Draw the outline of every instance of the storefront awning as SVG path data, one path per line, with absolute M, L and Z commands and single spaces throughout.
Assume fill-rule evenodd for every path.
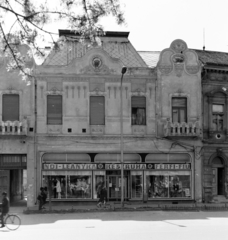
M 42 161 L 45 162 L 91 162 L 91 159 L 89 155 L 85 153 L 45 153 L 42 157 Z
M 95 162 L 106 163 L 112 163 L 121 162 L 121 154 L 113 153 L 103 153 L 101 154 L 97 154 L 95 157 Z M 138 154 L 131 153 L 127 153 L 123 155 L 123 161 L 127 163 L 140 163 L 141 161 L 141 156 Z
M 152 153 L 147 155 L 145 160 L 146 162 L 155 163 L 187 163 L 191 162 L 190 156 L 189 154 L 181 153 L 163 154 Z

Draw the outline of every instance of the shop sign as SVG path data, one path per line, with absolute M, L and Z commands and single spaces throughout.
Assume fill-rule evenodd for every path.
M 142 170 L 146 169 L 146 164 L 123 164 L 123 169 L 126 170 Z M 121 168 L 121 164 L 105 164 L 105 169 L 108 170 L 120 170 Z
M 77 164 L 70 163 L 66 164 L 43 164 L 43 169 L 46 170 L 90 170 L 97 169 L 97 164 Z
M 186 164 L 178 164 L 172 163 L 174 164 L 147 164 L 147 169 L 160 170 L 189 170 L 191 169 L 191 165 L 190 163 Z
M 101 163 L 97 164 L 91 164 L 85 163 L 87 164 L 80 163 L 74 164 L 76 163 L 44 163 L 43 165 L 43 169 L 46 170 L 94 170 L 98 169 L 109 170 L 121 170 L 121 163 L 117 164 L 105 164 Z M 191 165 L 190 163 L 186 164 L 174 164 L 176 163 L 170 164 L 158 164 L 150 163 L 152 164 L 147 163 L 143 164 L 132 164 L 128 163 L 130 164 L 123 164 L 123 169 L 126 170 L 147 170 L 145 169 L 152 170 L 191 170 Z

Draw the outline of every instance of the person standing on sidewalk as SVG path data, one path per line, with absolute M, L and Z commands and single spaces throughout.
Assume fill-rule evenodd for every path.
M 1 208 L 1 218 L 0 216 L 1 221 L 1 225 L 0 229 L 1 228 L 5 227 L 4 222 L 4 217 L 9 211 L 9 200 L 7 196 L 7 194 L 8 193 L 4 192 L 2 194 L 2 203 L 0 204 Z
M 39 210 L 40 210 L 44 209 L 43 205 L 47 202 L 46 201 L 47 196 L 45 192 L 43 187 L 40 188 L 40 193 L 37 198 L 37 199 L 39 202 Z
M 99 201 L 97 205 L 99 207 L 101 207 L 102 203 L 105 207 L 107 200 L 107 192 L 104 182 L 101 188 Z

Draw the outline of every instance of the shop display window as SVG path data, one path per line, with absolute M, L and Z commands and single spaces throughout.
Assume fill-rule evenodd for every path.
M 53 174 L 48 175 L 48 172 L 43 175 L 43 187 L 47 186 L 48 188 L 48 182 L 50 179 L 51 183 L 51 198 L 57 199 L 72 198 L 79 198 L 77 199 L 86 198 L 91 198 L 91 172 L 77 172 L 69 171 L 65 175 L 65 176 L 61 175 L 56 172 L 56 175 L 51 175 Z
M 68 175 L 67 193 L 67 198 L 91 198 L 91 176 L 85 175 L 80 175 L 74 176 L 76 175 L 70 176 Z
M 164 173 L 160 172 L 156 171 L 158 172 L 147 172 L 146 175 L 146 186 L 148 197 L 149 198 L 187 198 L 191 197 L 191 183 L 190 172 L 172 172 Z
M 50 175 L 47 175 L 43 176 L 43 187 L 47 187 L 48 190 L 48 182 L 51 181 L 50 185 L 51 187 L 51 198 L 58 199 L 66 198 L 66 176 L 62 175 L 54 175 L 56 176 Z M 47 193 L 49 199 L 49 190 Z
M 99 194 L 99 192 L 101 188 L 102 185 L 105 184 L 105 171 L 95 171 L 94 174 L 94 197 L 95 199 L 98 198 Z
M 140 199 L 142 198 L 143 188 L 143 180 L 142 182 L 143 177 L 142 172 L 138 171 L 131 171 L 131 182 L 132 186 L 131 188 L 132 194 L 132 198 L 140 198 Z

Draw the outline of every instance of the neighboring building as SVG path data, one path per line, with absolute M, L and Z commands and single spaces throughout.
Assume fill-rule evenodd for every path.
M 202 175 L 199 171 L 198 176 L 202 179 L 197 183 L 201 182 L 201 184 L 196 186 L 196 188 L 202 189 L 202 202 L 227 202 L 228 194 L 228 169 L 227 128 L 228 130 L 227 110 L 228 70 L 228 53 L 193 49 L 194 52 L 196 53 L 201 64 L 201 74 L 202 96 L 202 116 L 203 120 L 202 123 L 203 137 L 201 133 L 202 144 L 197 141 L 192 142 L 191 146 L 196 146 L 195 151 L 196 149 L 197 162 L 202 164 L 198 171 L 202 170 Z M 156 66 L 156 60 L 160 54 L 160 52 L 139 52 L 143 59 L 147 62 L 148 66 Z M 201 101 L 196 100 L 193 105 L 200 107 Z M 193 89 L 200 94 L 201 88 L 198 89 L 193 87 Z M 168 126 L 172 126 L 169 122 Z
M 197 154 L 197 150 L 201 147 L 201 141 L 202 135 L 201 126 L 202 122 L 201 109 L 201 66 L 196 53 L 192 50 L 188 49 L 187 45 L 184 41 L 177 39 L 171 43 L 170 48 L 165 49 L 161 52 L 157 66 L 156 101 L 156 116 L 157 138 L 167 139 L 169 142 L 164 145 L 162 151 L 162 159 L 154 159 L 154 162 L 164 164 L 163 168 L 159 174 L 169 179 L 169 198 L 175 196 L 179 200 L 193 200 L 199 202 L 202 200 L 201 178 L 201 157 Z M 179 191 L 175 194 L 175 185 L 180 181 Z
M 203 191 L 204 201 L 207 202 L 214 201 L 225 202 L 228 197 L 228 146 L 227 148 L 228 141 L 227 137 L 228 121 L 227 115 L 228 111 L 228 53 L 208 51 L 196 51 L 203 65 L 202 76 L 203 117 L 203 148 L 202 152 L 204 161 L 203 162 Z
M 33 96 L 31 86 L 28 86 L 26 82 L 22 80 L 21 76 L 17 70 L 7 71 L 7 65 L 9 62 L 8 58 L 0 57 L 0 64 L 1 71 L 0 82 L 0 96 L 1 100 L 0 109 L 0 180 L 0 192 L 5 191 L 7 192 L 11 203 L 17 202 L 27 198 L 27 187 L 31 186 L 27 184 L 27 170 L 34 171 L 33 165 L 31 169 L 28 157 L 27 158 L 30 142 L 33 141 L 33 121 L 34 123 L 33 114 Z M 17 46 L 21 54 L 25 54 L 29 49 L 25 44 L 20 46 Z M 33 68 L 34 62 L 33 58 L 26 58 L 26 65 Z M 32 159 L 34 159 L 33 155 Z

